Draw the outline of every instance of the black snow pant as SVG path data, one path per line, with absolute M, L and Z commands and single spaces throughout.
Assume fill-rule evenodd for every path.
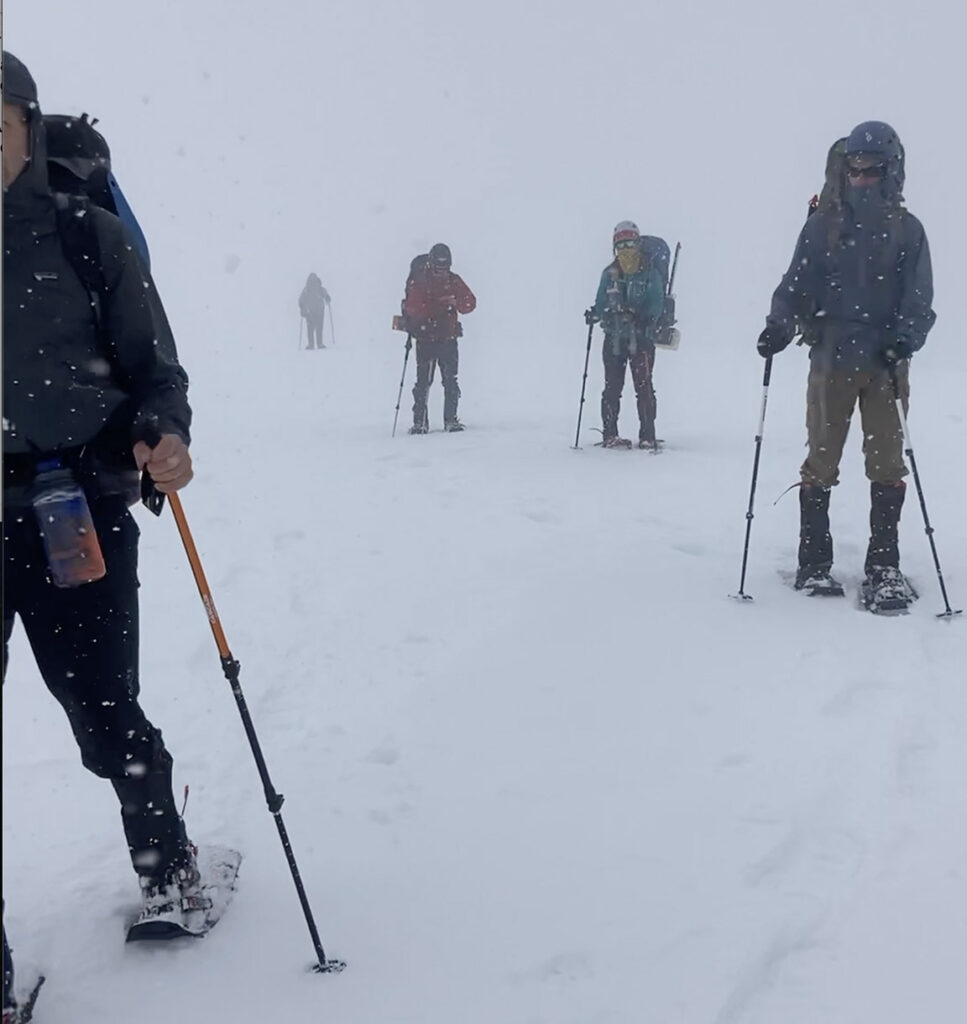
M 413 420 L 415 427 L 428 426 L 427 400 L 434 366 L 439 366 L 444 392 L 444 424 L 456 422 L 458 403 L 461 393 L 458 383 L 458 342 L 456 338 L 441 340 L 416 340 L 417 377 L 413 390 Z
M 16 616 L 20 617 L 44 682 L 67 714 L 86 769 L 111 781 L 120 801 L 123 827 L 136 873 L 156 879 L 185 864 L 190 856 L 187 836 L 172 792 L 172 759 L 157 728 L 146 718 L 139 704 L 137 563 L 139 530 L 122 497 L 106 497 L 93 502 L 90 508 L 107 569 L 105 578 L 71 589 L 56 588 L 48 578 L 45 553 L 32 507 L 3 508 L 3 673 L 5 677 L 9 640 Z
M 615 355 L 610 337 L 604 340 L 603 357 L 605 376 L 605 386 L 602 394 L 601 407 L 604 440 L 617 436 L 621 396 L 625 382 L 626 366 L 630 363 L 637 401 L 639 424 L 639 441 L 655 442 L 656 397 L 653 386 L 654 348 L 650 347 L 630 354 L 626 350 Z
M 324 348 L 323 339 L 324 317 L 319 319 L 313 318 L 306 318 L 307 336 L 307 349 Z
M 14 971 L 11 952 L 7 940 L 4 925 L 3 933 L 3 1009 L 14 1008 L 15 1004 L 13 993 L 14 981 Z

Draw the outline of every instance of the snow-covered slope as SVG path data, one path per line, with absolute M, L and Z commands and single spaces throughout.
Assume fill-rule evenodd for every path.
M 966 623 L 947 624 L 913 491 L 900 529 L 904 566 L 924 595 L 908 617 L 878 620 L 848 601 L 808 601 L 781 579 L 794 561 L 798 513 L 794 494 L 772 503 L 797 476 L 804 438 L 805 356 L 793 349 L 775 360 L 747 587 L 756 602 L 735 603 L 763 367 L 752 346 L 832 139 L 866 116 L 892 119 L 908 147 L 910 207 L 925 221 L 936 265 L 938 324 L 914 366 L 910 425 L 952 601 L 967 602 L 965 355 L 960 216 L 943 187 L 967 153 L 932 100 L 957 94 L 953 46 L 965 15 L 932 12 L 894 31 L 887 16 L 821 3 L 802 16 L 747 2 L 739 12 L 627 11 L 620 27 L 584 3 L 551 16 L 532 5 L 286 5 L 241 20 L 236 5 L 171 3 L 149 15 L 103 0 L 76 11 L 36 0 L 6 13 L 5 44 L 32 66 L 46 107 L 99 114 L 122 182 L 144 225 L 194 390 L 197 476 L 183 500 L 246 691 L 327 951 L 350 962 L 338 978 L 307 974 L 313 953 L 251 757 L 170 515 L 142 524 L 143 704 L 172 749 L 194 839 L 235 844 L 245 852 L 236 902 L 205 941 L 163 948 L 123 945 L 123 921 L 137 897 L 110 787 L 83 772 L 62 714 L 44 690 L 19 630 L 4 690 L 4 901 L 18 967 L 44 966 L 43 1024 L 326 1020 L 346 1024 L 637 1024 L 642 1021 L 724 1024 L 956 1024 L 967 1002 L 961 952 L 967 946 Z M 662 456 L 594 449 L 601 370 L 595 342 L 582 451 L 571 451 L 586 336 L 580 312 L 590 302 L 615 220 L 628 216 L 684 245 L 678 292 L 684 343 L 658 360 L 659 427 L 669 446 Z M 387 330 L 412 253 L 442 238 L 479 300 L 460 350 L 466 434 L 389 438 L 403 354 L 402 337 Z M 854 435 L 832 507 L 838 566 L 854 594 L 865 546 L 868 492 Z M 333 293 L 338 344 L 322 352 L 299 352 L 296 296 L 311 269 Z M 877 57 L 817 79 L 813 55 L 829 41 L 830 19 Z M 902 81 L 875 72 L 928 45 L 933 58 Z M 90 60 L 66 62 L 82 36 Z

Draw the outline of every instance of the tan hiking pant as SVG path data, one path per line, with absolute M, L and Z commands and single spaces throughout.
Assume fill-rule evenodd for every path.
M 855 404 L 859 403 L 867 477 L 873 482 L 884 484 L 898 483 L 908 472 L 903 457 L 903 437 L 889 372 L 886 368 L 855 372 L 837 369 L 827 373 L 811 367 L 807 387 L 807 424 L 809 453 L 801 468 L 802 482 L 830 488 L 838 482 L 840 462 Z M 908 363 L 897 367 L 898 388 L 905 415 L 908 407 L 909 395 Z

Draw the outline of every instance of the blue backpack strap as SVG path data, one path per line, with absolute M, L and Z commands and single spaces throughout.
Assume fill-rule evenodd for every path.
M 150 273 L 150 255 L 146 238 L 113 173 L 108 175 L 108 186 L 116 207 L 117 215 L 125 227 L 146 270 Z

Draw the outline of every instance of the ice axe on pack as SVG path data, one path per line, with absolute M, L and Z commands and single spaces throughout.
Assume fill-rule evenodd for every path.
M 275 822 L 317 958 L 311 969 L 317 973 L 338 973 L 346 967 L 345 962 L 326 957 L 281 813 L 284 797 L 276 791 L 271 781 L 266 763 L 240 683 L 240 664 L 234 657 L 229 647 L 178 493 L 172 492 L 167 495 L 216 644 L 224 673 L 231 687 L 262 783 L 266 802 Z M 145 441 L 153 448 L 160 442 L 161 435 L 155 426 L 145 431 Z M 142 495 L 146 496 L 149 491 L 157 492 L 146 471 L 142 477 Z M 163 499 L 148 506 L 160 516 Z

